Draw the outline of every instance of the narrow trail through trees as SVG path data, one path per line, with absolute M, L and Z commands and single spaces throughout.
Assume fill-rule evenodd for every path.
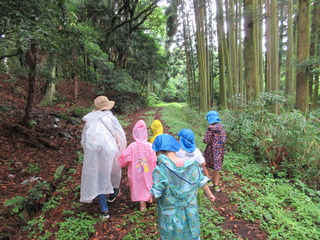
M 47 108 L 35 106 L 33 112 L 34 118 L 37 122 L 37 126 L 30 129 L 23 128 L 19 124 L 25 104 L 25 99 L 20 96 L 26 96 L 26 92 L 15 91 L 14 89 L 27 89 L 25 78 L 20 78 L 13 82 L 8 76 L 0 74 L 2 91 L 1 96 L 4 104 L 12 110 L 2 115 L 1 124 L 1 162 L 3 166 L 1 170 L 1 196 L 0 201 L 3 205 L 6 200 L 19 196 L 26 198 L 30 197 L 28 191 L 36 186 L 36 182 L 26 185 L 20 184 L 25 180 L 33 176 L 42 178 L 41 184 L 48 183 L 49 193 L 43 189 L 41 193 L 43 197 L 39 199 L 31 199 L 37 204 L 31 213 L 24 211 L 24 219 L 12 211 L 12 207 L 2 207 L 3 225 L 0 229 L 1 236 L 10 236 L 10 239 L 28 239 L 28 235 L 31 231 L 35 238 L 42 236 L 47 232 L 51 232 L 53 237 L 59 230 L 59 223 L 66 221 L 66 212 L 74 212 L 72 217 L 76 218 L 83 213 L 95 220 L 99 210 L 99 205 L 96 200 L 91 204 L 79 204 L 79 187 L 81 179 L 81 171 L 82 165 L 77 161 L 82 150 L 80 139 L 82 128 L 81 124 L 75 124 L 62 117 L 57 124 L 57 116 L 69 116 L 70 109 L 72 109 L 72 83 L 67 82 L 60 85 L 59 90 L 65 98 L 64 103 Z M 95 232 L 90 239 L 121 239 L 137 226 L 126 219 L 134 214 L 140 208 L 131 202 L 126 169 L 122 171 L 121 196 L 114 203 L 110 204 L 111 218 L 106 221 L 100 221 L 95 227 Z M 231 192 L 239 190 L 238 180 L 229 185 L 227 179 L 230 174 L 224 170 L 221 183 L 223 191 L 215 194 L 217 199 L 213 206 L 225 219 L 222 227 L 227 231 L 231 231 L 241 239 L 267 239 L 266 235 L 259 227 L 258 223 L 247 222 L 235 216 L 237 206 L 232 203 L 229 198 Z M 124 128 L 127 134 L 128 143 L 132 143 L 132 128 L 139 119 L 147 117 L 161 120 L 161 107 L 151 109 L 143 109 L 127 116 L 126 122 L 131 123 Z M 83 97 L 78 99 L 77 106 L 90 108 L 94 97 L 91 84 L 81 82 L 79 92 Z M 62 178 L 57 179 L 53 176 L 57 168 L 61 165 L 65 166 L 65 171 L 72 170 L 72 174 L 68 173 L 70 180 Z M 43 219 L 43 224 L 28 231 L 23 230 L 28 221 Z M 44 212 L 40 207 L 50 200 L 55 200 L 53 207 Z M 149 211 L 142 215 L 148 221 L 147 216 L 155 216 L 155 211 Z M 173 134 L 167 126 L 163 120 L 164 131 Z M 60 136 L 65 133 L 69 133 L 72 137 L 67 139 Z M 157 227 L 155 223 L 150 232 L 155 233 Z M 156 112 L 150 117 L 150 111 Z M 64 186 L 61 192 L 60 183 Z M 145 232 L 144 236 L 148 236 L 148 232 Z
M 240 239 L 247 239 L 262 240 L 267 239 L 266 234 L 260 229 L 259 224 L 246 221 L 237 217 L 235 214 L 237 210 L 237 206 L 231 202 L 229 196 L 232 191 L 239 191 L 239 184 L 235 182 L 230 186 L 222 180 L 230 174 L 226 171 L 223 171 L 221 185 L 222 191 L 218 193 L 213 193 L 216 197 L 216 201 L 213 206 L 214 209 L 219 212 L 219 214 L 225 218 L 224 223 L 222 226 L 226 231 L 230 231 L 236 235 Z M 121 195 L 114 204 L 110 205 L 111 216 L 109 220 L 100 222 L 100 224 L 96 226 L 96 232 L 91 239 L 122 239 L 131 229 L 135 227 L 134 224 L 127 224 L 123 226 L 124 217 L 130 214 L 134 214 L 133 212 L 139 210 L 138 206 L 131 202 L 127 177 L 126 169 L 123 169 L 121 187 Z M 132 137 L 132 129 L 134 125 L 139 119 L 143 119 L 145 112 L 152 110 L 156 111 L 154 118 L 157 119 L 161 119 L 161 108 L 155 108 L 153 109 L 144 109 L 127 116 L 130 120 L 131 124 L 124 128 L 127 135 L 128 144 L 134 141 Z M 165 133 L 173 134 L 167 126 L 165 122 L 162 121 Z M 210 174 L 214 173 L 210 170 L 209 170 Z M 202 225 L 202 229 L 207 226 Z

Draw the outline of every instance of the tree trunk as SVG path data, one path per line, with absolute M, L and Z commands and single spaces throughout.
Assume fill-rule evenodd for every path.
M 188 18 L 187 27 L 188 25 L 187 29 L 190 31 L 188 35 L 187 35 L 189 39 L 190 53 L 191 72 L 192 80 L 192 89 L 194 89 L 194 93 L 198 93 L 199 91 L 199 85 L 196 78 L 196 74 L 197 62 L 195 51 L 196 53 L 196 51 L 193 46 L 195 45 L 193 39 L 191 35 L 192 35 L 195 36 L 196 34 L 195 26 L 194 25 L 194 21 L 190 21 L 190 17 L 188 13 L 187 14 L 187 20 Z M 199 98 L 196 103 L 196 101 L 195 94 L 193 97 L 193 106 L 199 106 L 197 105 L 199 102 Z M 191 34 L 191 30 L 192 30 L 192 34 Z M 191 23 L 191 27 L 190 25 Z
M 257 64 L 258 88 L 257 88 L 259 92 L 264 92 L 264 69 L 263 64 L 264 66 L 263 42 L 263 23 L 262 19 L 263 13 L 263 0 L 259 0 L 257 10 L 258 8 L 257 20 L 256 18 L 257 25 L 256 23 L 257 33 Z
M 266 21 L 266 65 L 265 70 L 266 68 L 265 79 L 266 91 L 271 92 L 271 58 L 272 60 L 271 51 L 271 36 L 270 21 L 271 23 L 270 16 L 270 4 L 269 0 L 266 0 L 265 3 Z
M 187 23 L 188 18 L 185 12 L 185 5 L 184 7 L 185 2 L 184 1 L 180 1 L 182 5 L 182 15 L 183 31 L 184 47 L 186 62 L 187 76 L 188 80 L 189 98 L 189 104 L 191 108 L 193 104 L 193 102 L 192 100 L 195 93 L 195 92 L 193 88 L 192 73 L 192 68 L 189 50 L 190 50 L 189 43 L 190 45 L 189 40 L 187 24 L 186 21 Z
M 192 79 L 190 61 L 188 48 L 186 32 L 185 19 L 183 19 L 183 32 L 184 42 L 184 46 L 186 61 L 187 76 L 188 80 L 189 96 L 189 105 L 192 106 L 192 97 L 193 93 L 192 86 Z
M 242 37 L 242 26 L 241 21 L 237 21 L 237 35 L 238 43 L 237 47 L 238 61 L 238 69 L 237 76 L 239 80 L 238 79 L 239 93 L 241 94 L 242 98 L 242 104 L 244 104 L 245 96 L 244 84 L 243 75 L 243 57 L 242 44 L 243 46 Z M 237 10 L 237 19 L 242 19 L 242 0 L 237 0 L 238 5 Z
M 207 30 L 208 34 L 207 33 L 208 43 L 208 56 L 209 54 L 208 60 L 209 58 L 208 66 L 215 66 L 216 60 L 216 50 L 214 46 L 215 46 L 217 41 L 216 36 L 216 29 L 215 24 L 208 24 Z M 209 86 L 211 90 L 210 101 L 210 102 L 214 102 L 215 86 L 216 88 L 215 81 L 215 77 L 219 74 L 217 69 L 213 67 L 209 67 Z M 209 23 L 213 23 L 216 22 L 215 16 L 216 12 L 213 6 L 215 3 L 212 1 L 207 1 L 207 7 L 208 11 L 207 15 L 209 15 L 207 19 L 208 19 Z
M 270 17 L 270 28 L 272 29 L 270 33 L 270 37 L 271 65 L 271 82 L 270 91 L 276 95 L 280 88 L 279 71 L 279 33 L 278 28 L 279 30 L 278 23 L 278 1 L 276 0 L 271 0 Z M 271 106 L 271 110 L 276 113 L 278 113 L 279 109 L 279 104 L 275 103 Z
M 199 68 L 199 82 L 200 104 L 200 111 L 204 112 L 208 111 L 211 105 L 210 100 L 211 99 L 210 94 L 209 74 L 208 61 L 207 37 L 206 32 L 206 4 L 205 0 L 194 0 L 194 5 L 196 20 L 196 32 L 197 48 L 197 52 Z
M 277 27 L 278 25 L 278 82 L 279 80 L 278 89 L 279 87 L 278 91 L 280 91 L 280 83 L 282 62 L 281 62 L 283 57 L 284 41 L 285 36 L 286 28 L 285 24 L 287 23 L 287 15 L 285 12 L 285 6 L 283 5 L 279 5 L 279 11 L 277 11 L 279 16 L 277 22 L 278 22 Z
M 46 106 L 53 102 L 53 99 L 55 95 L 56 91 L 55 85 L 56 79 L 56 57 L 51 55 L 51 60 L 49 64 L 49 68 L 51 68 L 51 79 L 47 83 L 45 95 L 42 100 L 40 104 L 42 106 Z
M 293 4 L 292 0 L 288 0 L 288 19 L 287 38 L 287 48 L 286 67 L 285 94 L 289 96 L 294 96 L 294 81 L 293 77 L 294 70 L 294 66 L 292 62 L 293 60 L 293 46 L 294 41 L 293 34 Z
M 232 63 L 230 55 L 231 46 L 230 37 L 230 30 L 226 33 L 224 27 L 222 27 L 221 30 L 222 35 L 223 47 L 225 62 L 226 69 L 225 76 L 226 81 L 227 85 L 227 98 L 230 99 L 233 95 L 233 84 L 232 73 L 231 66 L 233 66 Z M 223 16 L 223 11 L 222 9 L 221 11 L 221 16 L 222 26 L 226 25 L 225 24 L 229 25 L 230 19 L 230 13 L 228 7 L 229 7 L 228 0 L 225 1 L 225 2 L 227 21 Z M 221 4 L 220 2 L 221 10 L 222 8 L 222 2 Z
M 309 60 L 310 40 L 310 0 L 299 0 L 299 5 L 298 20 L 297 29 L 298 33 L 297 35 L 298 39 L 297 42 L 297 58 L 298 64 L 296 76 L 296 109 L 297 109 L 304 113 L 308 112 L 309 108 L 309 95 L 308 80 L 309 66 L 306 62 Z
M 319 103 L 319 73 L 316 73 L 314 77 L 313 98 L 313 109 L 317 109 L 319 106 L 318 101 Z M 319 58 L 320 56 L 320 28 L 319 30 L 320 24 L 320 18 L 316 19 L 319 21 L 318 24 L 317 38 L 316 45 L 316 57 Z M 320 11 L 320 2 L 317 2 L 318 8 L 319 9 L 318 14 Z
M 78 70 L 75 68 L 73 68 L 71 75 L 74 85 L 74 100 L 75 102 L 78 98 Z M 76 49 L 74 49 L 72 53 L 72 56 L 74 63 L 77 63 L 78 59 L 78 55 Z
M 257 64 L 256 55 L 256 34 L 254 30 L 254 24 L 253 18 L 255 9 L 255 0 L 244 0 L 244 12 L 246 13 L 244 17 L 244 28 L 245 32 L 244 43 L 244 55 L 245 69 L 244 78 L 246 85 L 246 95 L 247 101 L 256 100 L 258 92 L 257 89 L 257 72 L 256 68 Z
M 231 21 L 229 21 L 230 45 L 230 49 L 229 53 L 230 59 L 230 63 L 232 87 L 232 97 L 237 94 L 239 93 L 239 89 L 238 76 L 237 77 L 239 67 L 237 49 L 237 37 L 236 39 L 237 34 L 237 30 L 236 26 L 237 22 L 235 8 L 234 0 L 231 0 L 229 4 L 230 6 L 230 14 L 228 19 Z
M 312 14 L 311 34 L 310 49 L 310 58 L 312 62 L 316 62 L 319 57 L 318 45 L 319 43 L 319 34 L 320 20 L 318 15 L 320 12 L 320 1 L 316 1 L 314 4 Z M 319 80 L 319 73 L 318 75 L 316 68 L 316 73 L 311 73 L 309 77 L 310 78 L 309 83 L 309 96 L 312 101 L 311 106 L 312 109 L 316 109 L 317 103 L 318 90 Z M 314 65 L 319 65 L 314 63 L 312 69 L 313 71 Z
M 225 58 L 228 57 L 224 54 L 227 52 L 223 50 L 226 48 L 225 43 L 226 45 L 225 37 L 222 30 L 224 21 L 223 20 L 223 10 L 221 2 L 221 0 L 216 0 L 217 16 L 217 22 L 218 42 L 218 48 L 219 68 L 219 81 L 220 103 L 223 108 L 227 108 L 226 92 L 225 81 Z
M 36 90 L 35 84 L 36 82 L 36 77 L 37 59 L 38 45 L 34 42 L 32 42 L 30 48 L 27 53 L 26 56 L 26 62 L 29 67 L 28 86 L 28 91 L 27 104 L 25 110 L 25 114 L 22 121 L 22 125 L 26 126 L 30 126 L 31 114 L 35 94 Z

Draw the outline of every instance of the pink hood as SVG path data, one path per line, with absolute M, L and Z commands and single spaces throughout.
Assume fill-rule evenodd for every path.
M 148 134 L 145 122 L 143 120 L 139 120 L 135 125 L 133 128 L 133 137 L 135 141 L 139 143 L 140 142 L 147 142 L 148 138 Z

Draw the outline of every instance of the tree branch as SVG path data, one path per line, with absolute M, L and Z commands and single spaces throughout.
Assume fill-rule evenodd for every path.
M 21 50 L 17 50 L 17 52 L 12 54 L 6 55 L 4 55 L 0 56 L 0 61 L 4 60 L 3 59 L 12 57 L 17 56 L 21 53 Z
M 157 4 L 159 1 L 160 0 L 155 0 L 152 4 L 145 9 L 137 15 L 137 16 L 123 22 L 112 28 L 108 33 L 114 32 L 117 29 L 126 24 L 134 21 L 140 17 L 145 13 L 148 13 L 144 17 L 135 27 L 135 29 L 143 23 L 152 12 L 157 5 Z M 123 8 L 122 6 L 121 10 Z

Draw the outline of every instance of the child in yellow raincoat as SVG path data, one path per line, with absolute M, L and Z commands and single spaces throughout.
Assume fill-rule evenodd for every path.
M 150 140 L 151 143 L 153 143 L 155 138 L 159 135 L 162 134 L 163 134 L 163 126 L 161 122 L 159 121 L 161 120 L 154 120 L 151 125 L 150 127 L 152 131 L 153 136 L 152 137 Z

